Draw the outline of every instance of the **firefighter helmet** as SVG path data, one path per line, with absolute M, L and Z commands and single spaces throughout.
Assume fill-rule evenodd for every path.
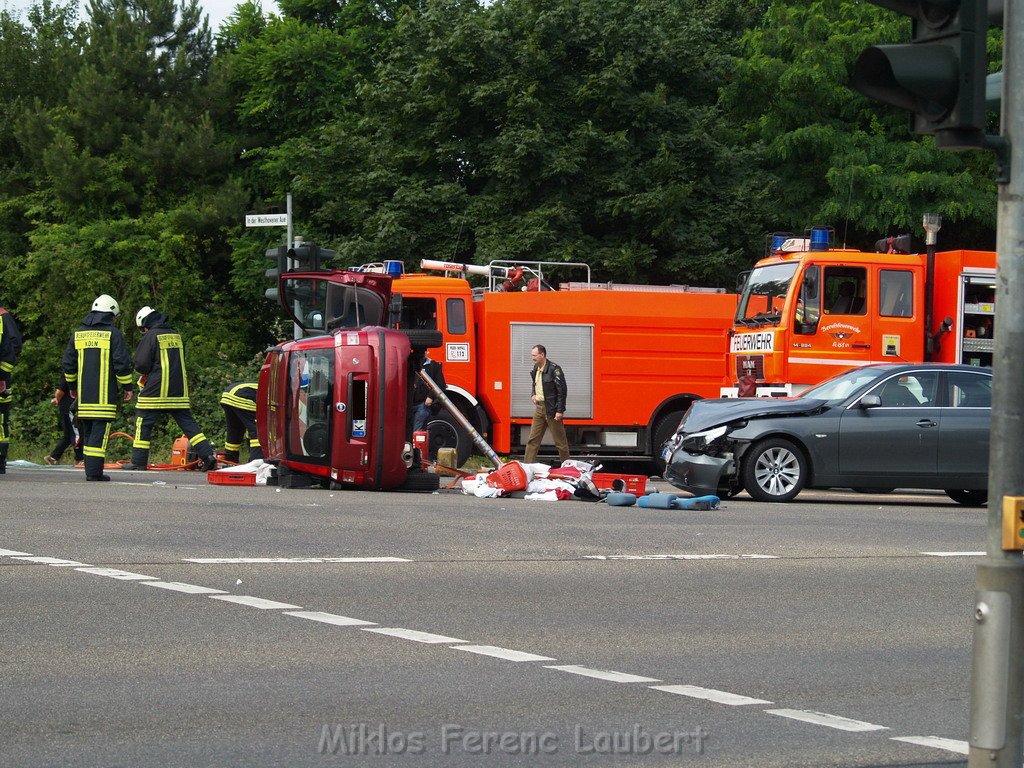
M 112 313 L 115 317 L 119 315 L 120 310 L 117 302 L 111 295 L 103 294 L 96 298 L 92 305 L 92 311 L 107 312 Z
M 146 318 L 155 311 L 155 310 L 147 305 L 140 309 L 137 313 L 135 319 L 137 327 L 142 328 Z

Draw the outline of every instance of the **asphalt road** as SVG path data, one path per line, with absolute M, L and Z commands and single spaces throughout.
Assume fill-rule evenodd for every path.
M 210 486 L 199 474 L 115 472 L 112 483 L 85 483 L 74 470 L 10 468 L 0 483 L 0 766 L 86 766 L 553 765 L 868 766 L 965 765 L 974 571 L 983 545 L 984 511 L 961 508 L 941 496 L 805 493 L 798 504 L 766 506 L 740 496 L 708 512 L 660 511 L 573 502 L 483 500 L 456 494 L 412 494 Z

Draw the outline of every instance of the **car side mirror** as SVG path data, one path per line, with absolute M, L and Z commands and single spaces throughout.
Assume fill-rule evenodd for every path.
M 859 406 L 864 409 L 879 407 L 881 406 L 881 398 L 877 395 L 866 395 L 859 401 Z

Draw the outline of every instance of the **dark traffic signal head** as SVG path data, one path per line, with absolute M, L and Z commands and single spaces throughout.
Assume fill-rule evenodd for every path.
M 288 250 L 284 245 L 279 247 L 267 249 L 264 254 L 267 258 L 275 260 L 276 264 L 275 266 L 265 271 L 265 276 L 273 281 L 273 286 L 265 290 L 265 298 L 275 301 L 279 301 L 279 277 L 288 270 L 287 257 Z
M 288 256 L 292 264 L 291 269 L 295 271 L 321 271 L 327 268 L 324 263 L 336 257 L 336 252 L 332 250 L 319 246 L 314 243 L 300 243 L 288 251 Z
M 952 149 L 976 148 L 985 146 L 985 83 L 987 62 L 986 45 L 989 0 L 868 0 L 874 4 L 888 8 L 913 18 L 912 42 L 908 44 L 873 46 L 863 51 L 855 63 L 850 86 L 866 96 L 912 112 L 912 130 L 917 133 L 934 135 L 939 146 Z

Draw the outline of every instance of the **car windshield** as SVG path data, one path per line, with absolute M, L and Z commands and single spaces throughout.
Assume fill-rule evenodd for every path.
M 802 398 L 823 400 L 831 402 L 836 402 L 844 400 L 856 391 L 886 375 L 889 372 L 885 369 L 867 367 L 869 368 L 858 368 L 848 371 L 830 379 L 817 386 L 806 390 L 798 396 Z
M 777 264 L 755 268 L 747 280 L 736 314 L 736 322 L 741 325 L 758 326 L 779 322 L 781 318 L 781 310 L 789 291 L 790 285 L 798 267 L 797 262 Z

